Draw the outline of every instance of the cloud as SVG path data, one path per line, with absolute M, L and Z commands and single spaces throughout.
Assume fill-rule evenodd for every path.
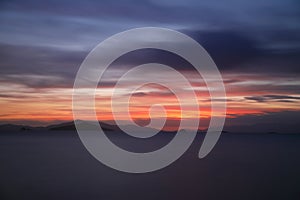
M 230 69 L 236 67 L 242 63 L 244 63 L 261 55 L 263 51 L 257 47 L 259 46 L 258 42 L 242 33 L 231 31 L 226 30 L 210 31 L 202 31 L 192 30 L 190 31 L 184 31 L 189 35 L 201 44 L 208 52 L 216 63 L 220 69 Z
M 176 29 L 188 34 L 199 42 L 206 48 L 222 71 L 229 70 L 246 72 L 273 73 L 300 73 L 300 49 L 299 38 L 300 32 L 298 4 L 292 1 L 258 1 L 241 3 L 237 1 L 224 2 L 208 1 L 142 1 L 138 2 L 130 0 L 120 2 L 108 1 L 90 1 L 86 2 L 74 1 L 70 2 L 66 0 L 59 1 L 43 2 L 33 0 L 25 1 L 1 1 L 0 21 L 2 25 L 0 32 L 0 42 L 7 43 L 0 46 L 1 67 L 2 71 L 28 71 L 36 73 L 51 72 L 59 74 L 74 74 L 87 52 L 103 40 L 111 35 L 130 28 L 146 26 L 156 26 Z M 123 60 L 118 67 L 134 64 L 138 64 L 142 61 L 159 60 L 178 69 L 190 69 L 189 65 L 172 55 L 156 51 L 142 51 Z M 268 6 L 267 11 L 264 6 Z
M 36 88 L 47 87 L 69 87 L 73 85 L 74 79 L 77 71 L 87 52 L 77 51 L 69 51 L 52 48 L 29 46 L 0 44 L 0 56 L 1 60 L 0 65 L 1 72 L 0 79 L 1 82 L 7 82 L 21 84 Z
M 136 92 L 130 95 L 133 97 L 175 97 L 175 95 L 171 92 Z
M 245 97 L 246 100 L 252 100 L 258 102 L 265 102 L 274 101 L 281 102 L 285 102 L 289 103 L 290 102 L 294 102 L 300 100 L 300 97 L 296 96 L 282 95 L 264 95 L 262 96 L 253 96 Z
M 1 11 L 0 18 L 2 27 L 0 39 L 7 42 L 12 42 L 17 41 L 22 44 L 40 43 L 50 45 L 73 46 L 87 46 L 92 47 L 94 42 L 99 42 L 110 35 L 130 28 L 146 26 L 155 26 L 171 28 L 179 30 L 183 30 L 222 31 L 227 30 L 240 33 L 256 40 L 264 47 L 279 49 L 284 48 L 290 48 L 299 45 L 300 26 L 298 22 L 300 17 L 299 10 L 299 3 L 291 0 L 283 1 L 275 1 L 271 0 L 261 1 L 242 2 L 234 0 L 225 2 L 213 1 L 163 1 L 151 0 L 141 1 L 125 0 L 120 2 L 105 0 L 100 2 L 95 0 L 85 1 L 78 1 L 58 0 L 42 2 L 35 0 L 22 1 L 18 0 L 1 1 Z

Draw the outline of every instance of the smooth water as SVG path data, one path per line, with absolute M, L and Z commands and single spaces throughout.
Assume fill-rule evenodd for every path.
M 59 132 L 36 132 L 0 133 L 0 199 L 27 199 L 31 200 L 38 199 L 42 200 L 51 199 L 82 199 L 86 200 L 101 199 L 137 199 L 141 200 L 150 199 L 239 199 L 300 199 L 300 135 L 268 134 L 222 134 L 221 138 L 211 153 L 203 159 L 198 159 L 197 155 L 204 135 L 198 135 L 192 146 L 181 158 L 166 168 L 155 172 L 143 174 L 129 174 L 116 171 L 105 166 L 91 156 L 82 144 L 76 132 L 67 131 Z M 126 149 L 139 152 L 146 151 L 160 147 L 167 143 L 173 136 L 169 134 L 162 135 L 146 142 L 116 134 L 109 136 L 113 141 Z

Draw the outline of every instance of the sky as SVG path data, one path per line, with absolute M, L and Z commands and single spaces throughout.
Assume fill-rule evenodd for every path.
M 83 60 L 96 45 L 112 35 L 132 28 L 145 27 L 160 27 L 173 29 L 186 34 L 198 42 L 208 51 L 222 74 L 227 94 L 227 112 L 225 129 L 231 131 L 239 131 L 252 130 L 256 132 L 272 131 L 281 132 L 299 132 L 300 106 L 300 1 L 293 0 L 240 1 L 236 0 L 225 1 L 169 0 L 115 1 L 111 0 L 93 1 L 72 1 L 68 0 L 40 1 L 23 1 L 0 1 L 0 109 L 0 124 L 11 123 L 38 126 L 72 120 L 72 90 L 76 74 Z M 111 122 L 110 96 L 116 81 L 125 71 L 136 65 L 151 62 L 158 62 L 172 66 L 190 79 L 196 92 L 201 110 L 201 119 L 200 128 L 204 130 L 210 118 L 210 100 L 204 83 L 200 76 L 195 75 L 193 68 L 186 62 L 167 52 L 149 49 L 132 52 L 121 57 L 112 64 L 97 89 L 96 108 L 99 120 Z M 175 129 L 181 119 L 188 120 L 199 117 L 192 114 L 181 117 L 177 99 L 168 89 L 155 85 L 142 86 L 132 97 L 131 116 L 138 124 L 145 125 L 150 121 L 148 109 L 151 104 L 164 102 L 169 120 L 166 129 Z M 169 74 L 162 72 L 150 72 L 146 73 L 155 80 L 173 79 Z M 131 79 L 119 92 L 119 96 L 126 95 L 126 88 L 133 86 L 137 80 Z M 124 111 L 124 106 L 121 101 L 117 108 L 120 116 Z M 161 119 L 158 112 L 153 118 Z M 180 82 L 174 85 L 180 89 Z M 181 88 L 183 95 L 186 88 Z

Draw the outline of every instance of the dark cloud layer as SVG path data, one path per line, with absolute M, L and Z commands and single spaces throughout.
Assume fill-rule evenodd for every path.
M 220 69 L 231 69 L 236 67 L 263 54 L 262 50 L 258 48 L 258 43 L 254 40 L 241 33 L 230 31 L 205 31 L 207 32 L 201 31 L 187 31 L 188 36 L 189 35 L 201 44 L 202 44 L 204 48 L 208 51 Z
M 82 61 L 87 54 L 87 52 L 79 51 L 74 51 L 60 50 L 53 48 L 31 46 L 0 44 L 0 58 L 1 60 L 0 65 L 1 71 L 0 78 L 0 82 L 7 82 L 21 84 L 36 88 L 59 87 L 72 87 L 76 73 Z
M 189 35 L 205 47 L 221 70 L 228 70 L 267 73 L 300 73 L 300 26 L 298 22 L 300 18 L 299 3 L 295 1 L 268 1 L 264 2 L 258 1 L 244 2 L 228 1 L 224 2 L 206 1 L 133 1 L 129 0 L 123 1 L 71 1 L 67 0 L 59 1 L 17 1 L 2 1 L 0 8 L 0 21 L 2 25 L 0 32 L 2 45 L 0 46 L 1 68 L 2 73 L 45 73 L 55 73 L 60 74 L 67 78 L 69 74 L 73 74 L 76 70 L 86 54 L 101 41 L 112 34 L 131 28 L 145 26 L 158 26 L 176 29 Z M 174 61 L 170 55 L 167 59 L 162 59 L 160 53 L 153 55 L 158 59 Z M 135 62 L 128 58 L 126 62 Z M 175 66 L 180 64 L 173 62 Z

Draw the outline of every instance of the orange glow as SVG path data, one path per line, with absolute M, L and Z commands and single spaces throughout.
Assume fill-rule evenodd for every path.
M 42 125 L 50 124 L 55 121 L 69 121 L 73 120 L 72 109 L 72 88 L 49 88 L 37 89 L 27 88 L 22 85 L 2 85 L 1 91 L 3 95 L 0 98 L 0 103 L 1 107 L 0 114 L 0 120 L 4 122 L 19 122 L 38 121 Z M 271 78 L 269 81 L 259 77 L 225 74 L 224 79 L 227 92 L 227 117 L 232 118 L 243 115 L 254 114 L 262 114 L 266 112 L 276 112 L 290 110 L 294 111 L 299 110 L 299 102 L 298 95 L 284 90 L 281 91 L 280 95 L 292 95 L 298 97 L 292 101 L 281 101 L 271 100 L 267 102 L 248 99 L 245 97 L 273 94 L 275 89 L 271 88 L 268 90 L 259 90 L 260 83 L 264 88 L 266 84 L 279 84 Z M 149 123 L 149 109 L 151 105 L 156 104 L 164 105 L 166 112 L 166 118 L 174 122 L 183 119 L 190 119 L 199 118 L 194 110 L 190 110 L 184 115 L 182 115 L 178 101 L 175 95 L 165 88 L 156 86 L 148 86 L 142 88 L 135 94 L 131 96 L 129 109 L 131 119 L 143 125 Z M 98 120 L 105 121 L 113 121 L 111 105 L 111 97 L 112 88 L 107 86 L 97 88 L 96 97 L 96 108 Z M 209 120 L 211 115 L 209 94 L 204 88 L 203 82 L 196 82 L 191 85 L 193 85 L 199 102 L 201 119 Z M 121 119 L 128 120 L 125 114 L 127 107 L 125 102 L 120 101 L 116 105 L 117 112 L 115 114 L 119 115 Z M 153 118 L 159 118 L 164 117 L 159 113 L 154 113 Z M 230 81 L 234 77 L 240 77 L 238 82 Z M 173 129 L 171 125 L 165 129 Z M 187 100 L 192 97 L 186 96 Z M 200 125 L 201 129 L 205 127 Z

